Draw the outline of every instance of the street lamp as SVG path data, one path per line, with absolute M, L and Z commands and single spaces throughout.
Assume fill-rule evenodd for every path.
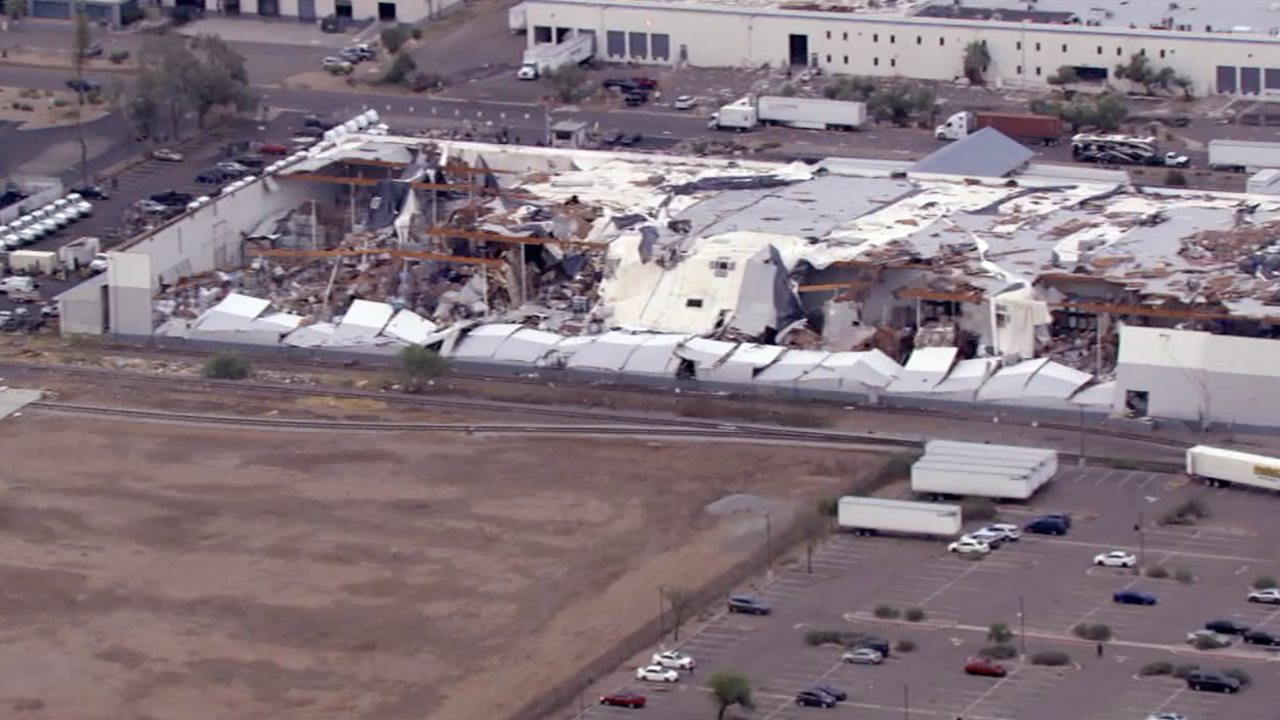
M 904 720 L 910 720 L 909 690 L 909 685 L 903 685 L 903 714 Z
M 658 590 L 659 610 L 659 646 L 661 646 L 665 636 L 665 598 L 663 586 L 659 586 Z
M 766 571 L 771 574 L 773 557 L 772 546 L 771 514 L 765 514 L 766 544 Z
M 1019 612 L 1018 614 L 1020 626 L 1020 637 L 1021 655 L 1025 658 L 1027 654 L 1026 645 L 1025 596 L 1019 596 Z
M 1134 527 L 1135 532 L 1138 534 L 1139 544 L 1139 559 L 1138 563 L 1139 569 L 1145 567 L 1145 508 L 1140 506 L 1138 516 L 1138 520 Z

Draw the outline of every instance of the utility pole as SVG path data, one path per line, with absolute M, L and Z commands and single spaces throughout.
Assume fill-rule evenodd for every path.
M 771 574 L 773 557 L 772 544 L 771 519 L 771 514 L 766 514 L 765 518 L 766 532 L 766 571 Z
M 1078 464 L 1081 468 L 1085 466 L 1085 410 L 1083 404 L 1079 409 L 1079 453 Z
M 904 684 L 903 689 L 903 714 L 904 720 L 910 720 L 909 690 L 909 686 Z
M 1145 567 L 1145 507 L 1140 506 L 1139 509 L 1137 522 L 1134 528 L 1138 535 L 1139 543 L 1139 557 L 1138 566 L 1140 570 Z
M 1026 623 L 1025 596 L 1019 596 L 1019 603 L 1020 639 L 1021 655 L 1025 658 L 1027 654 L 1026 643 Z
M 665 601 L 664 588 L 660 586 L 658 589 L 659 623 L 659 646 L 661 646 L 665 637 Z

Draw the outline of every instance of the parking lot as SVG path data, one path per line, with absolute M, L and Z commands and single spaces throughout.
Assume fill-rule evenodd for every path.
M 1248 646 L 1201 653 L 1183 642 L 1187 633 L 1214 619 L 1236 619 L 1280 634 L 1280 609 L 1244 601 L 1249 586 L 1258 575 L 1280 576 L 1275 549 L 1280 529 L 1271 530 L 1270 515 L 1280 498 L 1238 489 L 1214 489 L 1186 484 L 1180 478 L 1141 472 L 1068 468 L 1028 505 L 1001 506 L 1001 520 L 1020 523 L 1041 511 L 1071 512 L 1074 528 L 1067 537 L 1027 535 L 978 562 L 947 554 L 944 542 L 835 535 L 815 555 L 811 575 L 803 558 L 779 564 L 758 592 L 775 608 L 772 616 L 719 615 L 680 648 L 699 660 L 698 674 L 670 687 L 626 680 L 633 668 L 615 682 L 646 695 L 663 717 L 698 719 L 715 707 L 701 681 L 721 666 L 742 669 L 752 680 L 757 707 L 753 717 L 775 720 L 821 717 L 895 720 L 910 717 L 975 720 L 1141 720 L 1154 711 L 1179 712 L 1192 720 L 1252 720 L 1274 717 L 1280 686 L 1280 663 L 1269 653 Z M 1038 667 L 1017 659 L 1005 662 L 1011 673 L 1001 680 L 964 675 L 964 661 L 987 644 L 987 626 L 1005 622 L 1029 656 L 1046 649 L 1068 652 L 1074 665 L 1061 668 Z M 842 665 L 839 647 L 808 647 L 802 640 L 807 629 L 854 630 L 917 643 L 915 652 L 895 653 L 881 666 Z M 1141 666 L 1156 661 L 1246 670 L 1254 684 L 1238 696 L 1194 692 L 1172 677 L 1138 678 Z M 1093 567 L 1094 555 L 1120 549 L 1140 556 L 1146 565 L 1190 570 L 1194 582 L 1144 577 L 1131 570 Z M 830 710 L 795 706 L 796 691 L 826 682 L 849 693 L 849 700 Z M 1210 511 L 1196 526 L 1162 526 L 1158 519 L 1193 497 Z M 1096 644 L 1075 638 L 1070 630 L 1081 622 L 1108 624 L 1115 637 L 1099 655 Z M 925 610 L 924 623 L 886 622 L 873 618 L 877 605 Z M 1160 603 L 1151 607 L 1113 604 L 1112 592 L 1130 588 L 1154 594 Z M 634 711 L 586 705 L 583 718 L 618 718 Z

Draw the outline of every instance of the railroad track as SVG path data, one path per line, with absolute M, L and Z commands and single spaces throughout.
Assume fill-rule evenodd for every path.
M 691 428 L 681 426 L 673 427 L 657 422 L 639 425 L 594 424 L 419 423 L 341 421 L 214 415 L 40 401 L 29 404 L 27 408 L 54 412 L 178 423 L 289 430 L 311 430 L 365 432 L 455 432 L 522 435 L 533 434 L 635 436 L 673 435 L 683 438 L 703 438 L 784 441 L 857 446 L 875 445 L 910 447 L 918 444 L 917 439 L 870 437 L 858 434 L 835 433 L 752 426 L 731 426 Z
M 262 392 L 302 396 L 325 395 L 343 399 L 372 400 L 409 407 L 510 412 L 536 416 L 599 420 L 611 423 L 625 422 L 692 428 L 712 428 L 725 425 L 722 421 L 675 418 L 656 420 L 636 413 L 548 407 L 516 402 L 389 393 L 378 391 L 213 379 L 193 376 L 153 374 L 96 367 L 0 361 L 0 372 L 44 373 L 69 377 L 97 378 L 118 383 L 158 384 L 208 390 L 224 390 L 234 394 Z M 1036 421 L 1037 429 L 1122 440 L 1151 447 L 1183 449 L 1187 442 L 1175 439 L 1071 423 Z M 484 375 L 452 372 L 450 378 L 493 384 L 534 385 L 545 387 L 553 382 L 558 386 L 600 388 L 602 384 L 576 382 L 569 376 L 528 378 Z M 964 421 L 987 420 L 970 414 L 941 410 L 861 405 L 856 408 L 862 414 Z M 278 356 L 254 356 L 255 362 L 263 361 L 282 368 L 318 368 L 331 371 L 354 368 L 374 370 L 381 366 L 308 359 L 282 361 Z M 109 346 L 103 348 L 126 355 L 160 360 L 178 357 L 204 358 L 208 353 L 185 350 L 173 351 L 131 346 Z M 757 402 L 759 398 L 681 389 L 681 397 L 706 399 L 729 403 Z M 620 393 L 670 397 L 671 390 L 619 384 L 604 386 Z M 807 399 L 795 402 L 799 406 L 829 409 L 849 407 L 849 403 Z M 924 437 L 875 433 L 886 442 L 903 441 L 922 442 Z

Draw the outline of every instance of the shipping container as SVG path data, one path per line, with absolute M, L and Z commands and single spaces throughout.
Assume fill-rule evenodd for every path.
M 1223 487 L 1235 484 L 1270 490 L 1280 490 L 1280 459 L 1237 451 L 1205 446 L 1195 446 L 1186 450 L 1186 473 L 1191 479 L 1214 486 Z
M 1064 126 L 1061 118 L 1051 115 L 1042 115 L 1022 113 L 980 112 L 965 111 L 952 114 L 945 123 L 935 128 L 935 137 L 940 140 L 958 140 L 987 127 L 991 127 L 1014 139 L 1048 145 L 1055 145 L 1059 143 L 1064 133 Z
M 839 499 L 837 521 L 839 529 L 857 534 L 892 534 L 950 538 L 960 534 L 963 522 L 961 508 L 956 505 L 883 499 L 866 497 L 846 496 Z

